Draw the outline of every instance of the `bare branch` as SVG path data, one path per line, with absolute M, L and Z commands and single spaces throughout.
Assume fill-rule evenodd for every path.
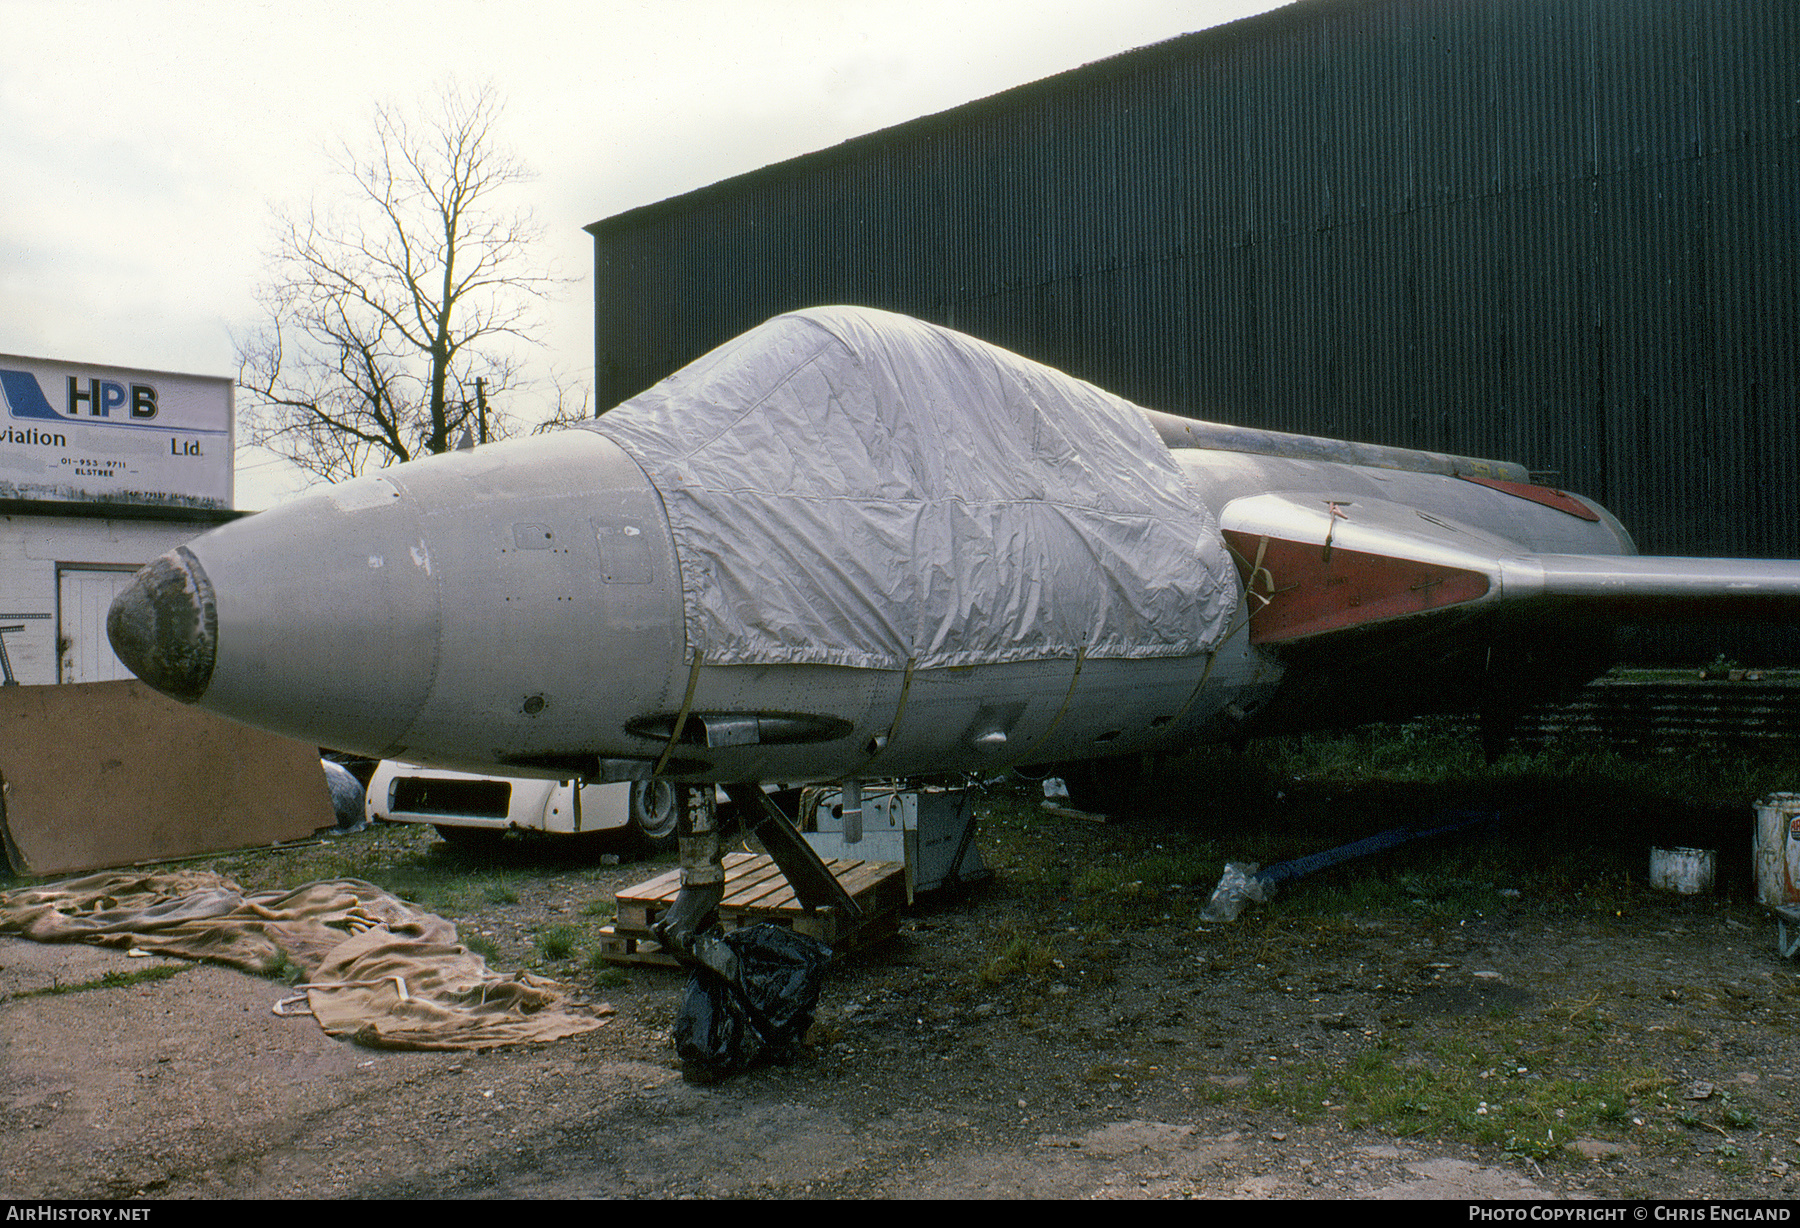
M 301 212 L 279 212 L 269 282 L 261 289 L 266 325 L 237 343 L 247 441 L 272 449 L 312 473 L 333 480 L 454 446 L 456 432 L 473 417 L 475 380 L 482 378 L 490 400 L 518 382 L 513 358 L 495 344 L 534 337 L 537 306 L 557 280 L 532 262 L 538 231 L 527 210 L 505 206 L 506 193 L 532 177 L 495 136 L 502 105 L 491 86 L 470 90 L 448 85 L 423 119 L 391 106 L 377 106 L 367 147 L 339 146 L 334 158 L 349 190 L 327 210 L 311 203 Z M 490 439 L 505 429 L 502 414 L 489 429 Z
M 532 434 L 541 434 L 574 426 L 589 420 L 594 416 L 591 409 L 591 390 L 586 384 L 569 380 L 561 373 L 553 371 L 549 378 L 553 390 L 552 411 L 550 416 L 532 428 Z

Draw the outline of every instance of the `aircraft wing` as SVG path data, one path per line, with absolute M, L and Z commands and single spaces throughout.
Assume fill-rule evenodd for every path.
M 1503 597 L 1552 608 L 1562 617 L 1620 622 L 1745 621 L 1800 622 L 1800 561 L 1642 556 L 1602 556 L 1546 554 L 1502 561 Z
M 1800 561 L 1535 553 L 1494 534 L 1407 506 L 1368 500 L 1334 501 L 1304 495 L 1270 494 L 1237 499 L 1226 506 L 1219 520 L 1245 585 L 1251 642 L 1275 647 L 1416 620 L 1435 624 L 1444 615 L 1567 624 L 1730 620 L 1800 622 Z

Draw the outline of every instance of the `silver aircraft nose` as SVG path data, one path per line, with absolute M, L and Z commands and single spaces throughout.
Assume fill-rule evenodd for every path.
M 636 463 L 616 444 L 589 430 L 515 440 L 411 462 L 298 498 L 199 536 L 145 568 L 109 614 L 109 633 L 122 662 L 164 694 L 247 725 L 333 749 L 479 771 L 503 765 L 566 776 L 600 756 L 643 756 L 647 741 L 629 730 L 632 719 L 678 708 L 687 674 L 678 565 L 660 498 Z
M 109 637 L 119 658 L 144 681 L 169 696 L 238 721 L 309 742 L 329 733 L 329 744 L 371 755 L 392 751 L 425 702 L 437 664 L 439 600 L 417 507 L 395 481 L 371 475 L 222 526 L 157 559 L 115 601 L 108 618 Z
M 194 703 L 205 693 L 213 673 L 217 650 L 217 616 L 211 583 L 197 558 L 185 547 L 178 547 L 139 570 L 131 586 L 116 598 L 108 614 L 107 633 L 116 656 L 137 676 L 162 693 L 184 702 Z

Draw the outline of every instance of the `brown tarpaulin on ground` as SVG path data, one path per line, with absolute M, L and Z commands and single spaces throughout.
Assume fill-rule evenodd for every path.
M 278 968 L 284 958 L 304 974 L 307 1005 L 328 1033 L 383 1047 L 419 1049 L 472 1049 L 555 1039 L 600 1027 L 613 1008 L 578 1002 L 559 984 L 524 972 L 502 977 L 459 943 L 452 923 L 414 908 L 369 883 L 348 879 L 313 882 L 295 888 L 246 894 L 233 882 L 208 871 L 101 874 L 0 894 L 0 931 L 43 942 L 84 942 L 208 960 L 263 974 Z

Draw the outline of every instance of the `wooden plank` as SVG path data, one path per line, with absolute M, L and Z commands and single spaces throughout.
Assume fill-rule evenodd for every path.
M 861 862 L 856 864 L 847 873 L 834 871 L 849 893 L 854 897 L 863 891 L 875 888 L 888 877 L 888 873 L 881 867 L 890 863 Z
M 759 857 L 751 863 L 727 868 L 726 890 L 722 905 L 736 908 L 779 907 L 778 901 L 784 892 L 788 897 L 787 903 L 792 903 L 791 888 L 771 858 Z
M 676 868 L 631 889 L 635 898 L 640 898 L 672 900 L 680 885 L 680 869 Z
M 654 940 L 631 934 L 616 933 L 612 926 L 602 928 L 599 946 L 603 959 L 610 963 L 657 966 L 676 968 L 681 966 L 675 958 L 662 952 L 660 946 Z
M 732 853 L 723 858 L 727 879 L 720 910 L 720 926 L 728 932 L 766 922 L 780 923 L 828 944 L 837 958 L 890 935 L 898 929 L 898 913 L 905 901 L 903 864 L 846 859 L 825 862 L 865 914 L 859 925 L 826 908 L 807 914 L 772 858 L 762 854 Z M 650 932 L 650 925 L 673 903 L 680 890 L 678 869 L 618 892 L 614 924 L 602 932 L 601 952 L 608 963 L 678 967 L 677 961 L 662 952 Z

